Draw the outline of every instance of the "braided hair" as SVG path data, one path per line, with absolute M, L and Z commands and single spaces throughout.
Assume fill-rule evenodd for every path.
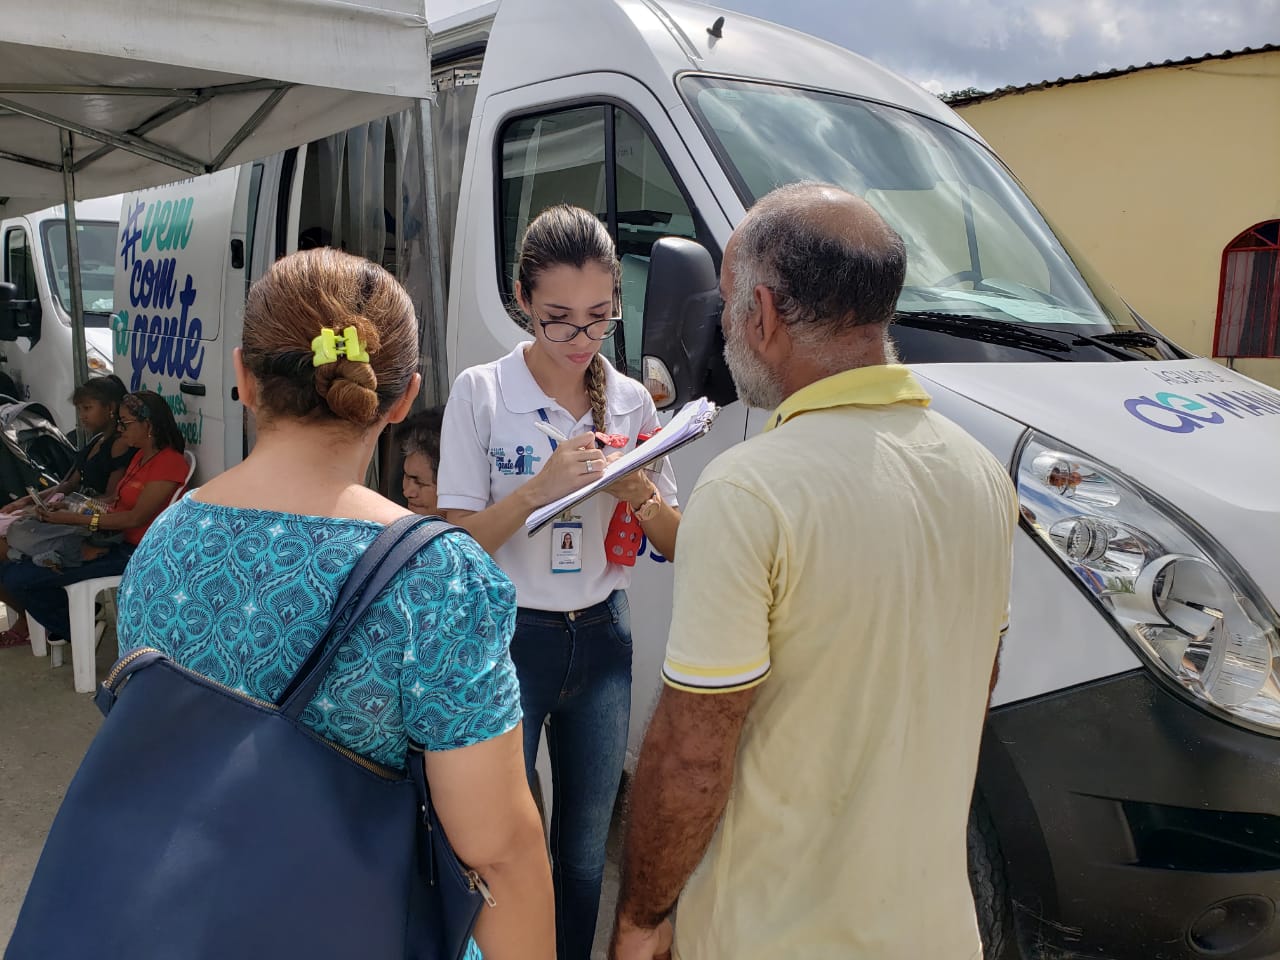
M 529 223 L 521 242 L 517 266 L 517 279 L 526 296 L 531 294 L 541 274 L 549 268 L 566 265 L 581 269 L 588 263 L 598 264 L 609 271 L 613 279 L 615 303 L 620 302 L 621 268 L 614 243 L 605 225 L 590 211 L 568 204 L 559 204 L 547 208 Z M 594 430 L 607 433 L 606 362 L 598 352 L 592 359 L 584 374 L 584 384 L 591 407 Z M 529 332 L 533 331 L 533 319 L 517 306 L 513 311 L 513 319 Z

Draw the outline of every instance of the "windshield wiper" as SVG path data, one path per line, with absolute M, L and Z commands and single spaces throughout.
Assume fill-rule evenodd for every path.
M 1137 355 L 1122 348 L 1155 348 L 1162 342 L 1156 336 L 1141 330 L 1124 330 L 1089 335 L 1077 333 L 1075 342 L 1079 345 L 1093 344 L 1123 359 L 1150 359 L 1144 355 Z
M 933 331 L 971 340 L 1015 347 L 1043 355 L 1055 360 L 1066 360 L 1058 354 L 1070 353 L 1072 349 L 1069 344 L 1052 336 L 1022 326 L 969 314 L 940 311 L 909 311 L 896 313 L 893 323 L 900 326 Z

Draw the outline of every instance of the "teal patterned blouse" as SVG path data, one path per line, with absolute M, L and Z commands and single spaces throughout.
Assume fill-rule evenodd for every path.
M 383 527 L 372 522 L 226 507 L 200 502 L 189 494 L 154 522 L 129 562 L 120 590 L 118 631 L 121 655 L 141 646 L 156 647 L 181 666 L 256 698 L 275 702 L 320 635 L 345 578 Z M 422 550 L 383 592 L 349 634 L 302 719 L 318 734 L 388 767 L 404 769 L 410 742 L 432 751 L 450 750 L 490 739 L 514 728 L 521 716 L 518 682 L 508 649 L 515 616 L 515 588 L 482 549 L 464 533 L 446 533 Z

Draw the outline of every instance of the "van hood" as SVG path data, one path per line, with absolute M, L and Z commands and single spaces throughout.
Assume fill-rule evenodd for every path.
M 1069 445 L 1132 478 L 1181 509 L 1219 541 L 1249 573 L 1277 609 L 1280 604 L 1280 460 L 1280 392 L 1206 359 L 1188 361 L 1036 364 L 932 364 L 912 367 L 918 376 Z

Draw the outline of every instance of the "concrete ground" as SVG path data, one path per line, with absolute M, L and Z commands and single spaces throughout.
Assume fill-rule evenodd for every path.
M 7 943 L 48 830 L 65 791 L 102 718 L 90 695 L 74 693 L 69 649 L 64 648 L 63 666 L 53 670 L 48 657 L 35 658 L 29 646 L 0 649 L 0 946 Z M 99 678 L 104 675 L 116 658 L 113 632 L 109 630 L 99 647 L 97 658 Z
M 66 650 L 63 667 L 52 669 L 49 658 L 34 658 L 29 646 L 0 649 L 0 954 L 7 943 L 46 835 L 66 789 L 102 718 L 89 695 L 73 691 L 70 653 Z M 603 960 L 617 895 L 620 823 L 616 821 L 610 838 L 601 916 L 592 960 Z M 117 658 L 114 630 L 108 629 L 96 655 L 99 680 Z

